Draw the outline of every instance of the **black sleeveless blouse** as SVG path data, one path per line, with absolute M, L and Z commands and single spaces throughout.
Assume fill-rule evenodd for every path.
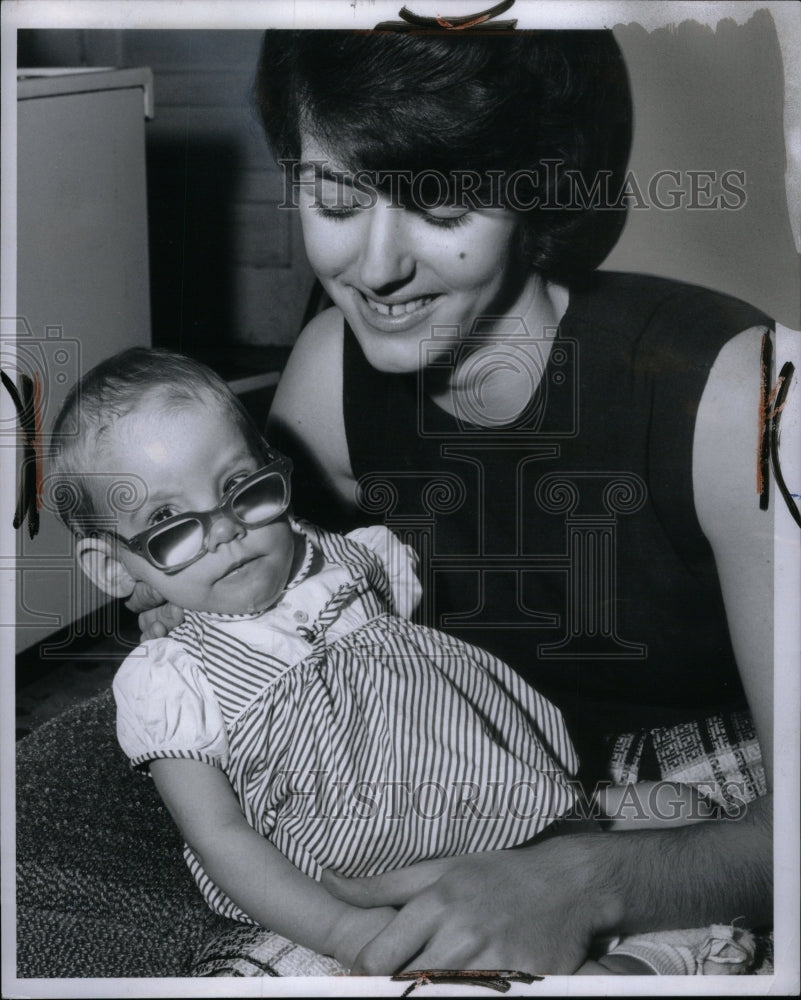
M 480 398 L 462 403 L 453 417 L 422 393 L 422 375 L 389 375 L 370 368 L 352 332 L 345 327 L 343 397 L 345 426 L 352 467 L 360 485 L 360 515 L 338 529 L 385 522 L 419 552 L 425 597 L 418 619 L 492 651 L 562 709 L 581 758 L 597 758 L 610 734 L 647 730 L 746 706 L 730 641 L 713 555 L 695 515 L 692 485 L 692 440 L 697 409 L 711 366 L 724 344 L 741 330 L 770 321 L 745 303 L 701 288 L 652 277 L 601 272 L 572 295 L 547 359 L 535 373 L 540 385 L 527 411 L 505 424 L 483 428 L 469 419 Z M 508 364 L 530 364 L 514 354 L 513 335 Z M 326 520 L 323 503 L 311 515 Z M 435 365 L 458 361 L 433 355 Z

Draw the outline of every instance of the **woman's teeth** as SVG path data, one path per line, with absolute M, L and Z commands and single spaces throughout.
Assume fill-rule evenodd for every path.
M 402 303 L 384 304 L 371 299 L 365 296 L 365 299 L 370 309 L 386 316 L 398 316 L 408 314 L 416 311 L 428 305 L 432 300 L 434 296 L 427 296 L 419 298 Z

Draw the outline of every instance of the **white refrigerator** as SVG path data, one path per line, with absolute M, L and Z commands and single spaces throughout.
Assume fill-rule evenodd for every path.
M 16 651 L 39 644 L 38 659 L 57 658 L 74 646 L 77 637 L 114 632 L 116 608 L 83 579 L 74 562 L 72 539 L 53 513 L 53 499 L 48 476 L 47 443 L 50 426 L 70 386 L 83 373 L 104 358 L 124 348 L 151 343 L 145 148 L 145 123 L 153 109 L 152 74 L 144 69 L 18 71 L 17 223 L 17 315 L 3 318 L 3 366 L 20 390 L 26 377 L 37 384 L 36 413 L 39 526 L 32 538 L 30 513 L 16 530 Z M 3 468 L 15 472 L 17 490 L 27 458 L 19 432 L 9 464 L 9 434 L 4 435 Z

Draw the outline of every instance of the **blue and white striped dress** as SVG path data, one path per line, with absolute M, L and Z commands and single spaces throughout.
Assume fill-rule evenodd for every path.
M 326 867 L 350 876 L 374 874 L 428 858 L 510 847 L 527 841 L 574 805 L 575 754 L 559 711 L 495 657 L 446 634 L 413 624 L 406 617 L 420 595 L 411 551 L 384 528 L 361 529 L 344 537 L 302 524 L 308 547 L 305 564 L 276 607 L 253 617 L 189 612 L 184 623 L 167 637 L 146 642 L 127 658 L 115 678 L 119 742 L 135 766 L 160 757 L 191 758 L 225 770 L 249 822 L 305 873 L 317 879 Z M 208 877 L 187 847 L 186 859 L 210 907 L 228 918 L 250 920 Z

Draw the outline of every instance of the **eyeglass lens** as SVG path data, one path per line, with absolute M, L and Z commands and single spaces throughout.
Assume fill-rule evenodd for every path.
M 236 495 L 231 505 L 231 509 L 235 517 L 245 526 L 255 526 L 266 523 L 283 513 L 287 501 L 285 480 L 280 474 L 270 473 L 250 485 Z M 150 555 L 158 564 L 166 568 L 176 567 L 191 560 L 201 552 L 205 541 L 205 532 L 202 522 L 193 516 L 172 524 L 150 537 L 147 544 Z
M 240 492 L 235 498 L 232 505 L 233 514 L 244 524 L 253 525 L 266 521 L 282 512 L 286 502 L 286 491 L 285 482 L 282 476 L 275 473 L 271 473 L 258 480 Z
M 176 566 L 193 558 L 202 548 L 204 540 L 203 525 L 195 518 L 166 527 L 164 531 L 151 537 L 147 543 L 150 554 L 157 563 L 165 567 Z

